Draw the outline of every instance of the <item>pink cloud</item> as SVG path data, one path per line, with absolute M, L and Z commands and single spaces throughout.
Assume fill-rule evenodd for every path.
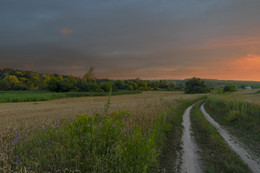
M 67 35 L 75 33 L 72 29 L 66 28 L 64 28 L 60 30 L 60 32 L 61 34 L 66 36 Z

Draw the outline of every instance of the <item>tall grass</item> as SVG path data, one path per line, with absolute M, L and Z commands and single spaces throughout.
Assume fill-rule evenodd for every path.
M 246 164 L 245 165 L 238 155 L 233 152 L 225 142 L 224 140 L 213 126 L 206 120 L 202 114 L 199 109 L 199 104 L 197 104 L 191 112 L 192 129 L 194 133 L 195 139 L 200 149 L 200 154 L 204 167 L 204 172 L 213 173 L 225 172 L 228 173 L 247 173 L 251 172 Z
M 162 132 L 171 128 L 171 126 L 162 122 L 162 118 L 160 117 L 155 121 L 154 125 L 148 130 L 141 129 L 139 125 L 129 128 L 127 121 L 131 115 L 126 111 L 115 112 L 107 116 L 96 114 L 92 116 L 84 115 L 79 115 L 71 122 L 63 124 L 61 127 L 42 127 L 42 129 L 37 131 L 30 137 L 21 140 L 19 136 L 17 136 L 15 151 L 15 163 L 13 166 L 14 170 L 18 170 L 26 168 L 28 170 L 32 170 L 36 172 L 54 172 L 58 170 L 63 171 L 68 170 L 86 172 L 147 172 L 148 168 L 156 165 L 157 158 L 160 153 L 160 149 L 158 147 L 158 141 L 162 140 Z
M 178 144 L 179 140 L 178 136 L 181 132 L 180 128 L 181 124 L 179 120 L 184 112 L 178 110 L 185 101 L 182 99 L 175 100 L 178 98 L 186 98 L 190 100 L 198 96 L 192 95 L 185 95 L 179 92 L 171 92 L 167 93 L 163 92 L 145 92 L 137 96 L 131 96 L 111 97 L 111 102 L 108 107 L 107 116 L 103 106 L 106 105 L 106 97 L 96 98 L 68 99 L 64 100 L 65 103 L 59 101 L 51 102 L 45 102 L 38 104 L 31 103 L 11 104 L 4 104 L 0 105 L 3 114 L 0 120 L 0 171 L 4 172 L 12 169 L 19 172 L 23 169 L 28 171 L 27 166 L 23 163 L 26 158 L 34 163 L 38 165 L 40 160 L 38 152 L 42 153 L 41 157 L 50 158 L 47 162 L 53 163 L 54 159 L 48 156 L 53 156 L 61 160 L 65 153 L 58 150 L 64 151 L 62 146 L 69 146 L 66 142 L 62 143 L 64 137 L 75 140 L 77 139 L 68 135 L 70 133 L 63 133 L 67 129 L 69 123 L 75 122 L 76 119 L 74 115 L 84 113 L 82 116 L 91 117 L 103 117 L 102 123 L 106 119 L 111 120 L 115 126 L 118 117 L 124 117 L 121 123 L 124 125 L 124 129 L 131 129 L 124 133 L 129 134 L 129 138 L 135 131 L 143 136 L 137 139 L 143 139 L 146 141 L 150 139 L 155 139 L 156 146 L 154 152 L 159 153 L 156 159 L 146 171 L 151 172 L 156 172 L 163 171 L 164 166 L 162 163 L 168 162 L 170 166 L 174 166 L 175 161 L 169 161 L 168 158 L 164 159 L 161 155 L 169 154 L 171 159 L 177 157 L 175 148 L 179 149 L 177 144 L 172 150 L 163 150 L 163 148 L 169 148 L 174 146 L 167 142 L 173 141 Z M 150 129 L 155 129 L 157 123 L 160 125 L 158 129 L 158 138 L 152 138 L 148 137 Z M 75 171 L 75 167 L 61 169 L 61 172 L 69 172 L 70 169 Z M 49 144 L 48 139 L 52 139 L 54 142 Z M 113 141 L 120 141 L 120 139 L 128 139 L 123 137 Z M 173 133 L 178 135 L 174 136 L 168 136 Z M 57 155 L 51 154 L 57 151 Z M 42 151 L 53 151 L 48 153 Z M 69 161 L 74 162 L 75 158 Z M 61 152 L 60 157 L 57 156 Z M 106 132 L 103 129 L 102 133 Z M 37 145 L 36 141 L 40 142 Z M 126 113 L 127 117 L 125 118 Z
M 248 142 L 253 142 L 257 141 L 258 145 L 260 141 L 260 107 L 257 105 L 252 104 L 248 102 L 246 102 L 238 98 L 230 98 L 229 95 L 225 96 L 221 96 L 213 95 L 208 98 L 208 102 L 206 103 L 205 108 L 215 120 L 219 122 L 219 123 L 228 127 L 234 132 L 236 133 L 236 136 L 241 136 L 247 138 Z
M 11 165 L 13 171 L 25 170 L 39 172 L 54 172 L 58 170 L 63 172 L 67 170 L 71 171 L 90 172 L 147 172 L 149 168 L 157 169 L 158 165 L 158 159 L 165 137 L 164 133 L 171 129 L 172 125 L 166 121 L 165 111 L 155 117 L 146 117 L 148 121 L 144 122 L 136 115 L 132 115 L 127 111 L 120 111 L 107 114 L 95 114 L 91 116 L 87 115 L 78 115 L 73 121 L 65 123 L 60 126 L 53 126 L 49 127 L 45 126 L 35 131 L 28 136 L 21 135 L 17 132 L 16 137 L 13 142 L 14 148 L 12 155 Z M 166 105 L 165 110 L 169 108 L 169 105 Z
M 96 113 L 92 115 L 78 115 L 74 120 L 59 125 L 51 126 L 45 125 L 38 129 L 27 135 L 17 133 L 13 141 L 14 148 L 10 155 L 10 164 L 13 171 L 19 171 L 23 170 L 38 172 L 52 172 L 59 171 L 64 172 L 68 171 L 89 172 L 157 172 L 164 170 L 164 167 L 170 166 L 162 163 L 168 162 L 164 156 L 169 151 L 168 147 L 172 147 L 173 151 L 171 153 L 173 158 L 177 159 L 177 152 L 181 135 L 181 129 L 182 115 L 187 105 L 190 105 L 195 100 L 178 100 L 175 106 L 171 102 L 161 100 L 160 113 L 156 115 L 143 117 L 139 115 L 132 114 L 126 110 L 108 113 L 104 111 L 104 114 Z M 169 146 L 170 142 L 175 140 L 175 146 Z M 174 162 L 171 162 L 172 169 L 174 166 Z M 168 136 L 173 138 L 167 140 Z

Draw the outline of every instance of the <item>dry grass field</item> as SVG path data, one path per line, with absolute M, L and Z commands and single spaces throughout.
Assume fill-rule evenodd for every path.
M 22 135 L 29 135 L 32 130 L 46 126 L 54 126 L 72 119 L 79 114 L 87 114 L 91 115 L 96 112 L 100 113 L 104 113 L 104 107 L 107 103 L 108 97 L 82 97 L 80 98 L 67 98 L 41 102 L 11 103 L 4 103 L 0 104 L 0 166 L 5 164 L 5 162 L 10 159 L 6 153 L 12 149 L 14 140 L 17 134 Z M 163 91 L 164 92 L 144 92 L 140 94 L 132 95 L 111 96 L 109 112 L 121 110 L 127 110 L 133 115 L 137 115 L 138 117 L 139 124 L 143 125 L 148 124 L 147 121 L 152 121 L 167 108 L 166 104 L 173 104 L 177 103 L 178 99 L 190 99 L 201 95 L 189 95 L 179 91 L 171 91 L 167 92 Z M 136 121 L 131 123 L 137 123 Z
M 255 93 L 260 90 L 259 89 L 254 89 L 250 90 L 243 90 L 233 93 L 233 95 L 241 99 L 242 100 L 247 101 L 251 103 L 260 105 L 260 93 Z

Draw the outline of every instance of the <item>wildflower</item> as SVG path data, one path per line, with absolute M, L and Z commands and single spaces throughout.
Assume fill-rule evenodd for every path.
M 42 130 L 44 131 L 45 130 L 45 126 L 43 124 Z
M 149 128 L 149 133 L 151 133 L 153 129 L 152 125 L 150 129 Z
M 18 156 L 16 156 L 16 162 L 15 160 L 16 164 L 20 165 L 20 161 Z

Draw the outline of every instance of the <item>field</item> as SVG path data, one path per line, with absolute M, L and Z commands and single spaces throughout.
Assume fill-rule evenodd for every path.
M 252 172 L 259 169 L 257 162 L 255 169 L 241 160 L 237 152 L 233 151 L 222 136 L 203 116 L 199 109 L 199 104 L 195 105 L 191 111 L 185 116 L 190 116 L 190 120 L 183 121 L 184 110 L 196 102 L 202 103 L 207 99 L 205 109 L 216 121 L 241 142 L 247 145 L 246 149 L 254 152 L 254 159 L 259 158 L 259 111 L 260 103 L 258 90 L 240 90 L 236 92 L 222 94 L 218 90 L 209 95 L 201 94 L 185 94 L 181 91 L 147 91 L 140 93 L 126 95 L 77 97 L 71 98 L 66 97 L 47 101 L 41 101 L 10 103 L 0 103 L 0 172 L 10 170 L 16 172 L 54 172 L 58 170 L 62 172 L 178 172 L 187 168 L 183 165 L 189 165 L 192 159 L 185 159 L 184 153 L 191 149 L 184 146 L 183 129 L 187 129 L 186 123 L 190 122 L 192 127 L 188 132 L 196 140 L 190 143 L 197 143 L 199 151 L 194 147 L 192 152 L 197 154 L 196 158 L 201 169 L 207 172 Z
M 15 102 L 23 102 L 42 101 L 47 101 L 59 98 L 75 97 L 94 96 L 106 96 L 109 94 L 106 92 L 61 92 L 55 93 L 57 92 L 42 91 L 36 90 L 34 91 L 0 91 L 0 103 Z M 133 94 L 138 94 L 142 92 L 140 91 L 136 91 L 120 90 L 122 91 L 112 92 L 112 95 Z
M 0 165 L 6 169 L 10 169 L 6 166 L 12 166 L 16 165 L 17 160 L 16 156 L 19 154 L 19 162 L 25 153 L 19 153 L 19 148 L 23 146 L 16 144 L 18 140 L 21 141 L 25 140 L 27 136 L 32 134 L 32 139 L 39 137 L 38 131 L 50 127 L 55 127 L 60 126 L 61 123 L 67 123 L 74 119 L 76 115 L 83 114 L 93 115 L 96 113 L 103 115 L 108 114 L 113 116 L 115 114 L 129 114 L 129 118 L 123 124 L 133 130 L 137 134 L 136 128 L 140 128 L 142 132 L 140 138 L 143 138 L 145 133 L 147 134 L 151 126 L 155 128 L 156 122 L 160 121 L 164 131 L 171 128 L 167 121 L 174 118 L 169 116 L 173 109 L 177 109 L 179 104 L 184 102 L 185 99 L 191 100 L 201 95 L 189 95 L 176 91 L 174 92 L 145 92 L 135 95 L 129 95 L 111 96 L 110 98 L 101 96 L 97 97 L 64 98 L 50 101 L 42 102 L 10 103 L 4 103 L 0 104 L 0 113 L 1 117 L 0 124 L 0 138 L 1 142 L 0 147 L 1 151 L 0 156 Z M 159 141 L 163 141 L 163 138 L 153 139 L 151 140 L 155 142 L 151 147 L 162 145 L 156 143 Z M 158 133 L 162 134 L 162 130 L 156 129 Z M 181 116 L 182 112 L 179 112 L 178 116 Z M 99 169 L 98 165 L 95 169 Z M 26 141 L 24 144 L 26 148 Z M 107 107 L 109 108 L 107 113 Z M 118 112 L 113 114 L 112 112 Z M 158 155 L 160 150 L 158 149 Z M 123 112 L 125 111 L 130 113 Z

